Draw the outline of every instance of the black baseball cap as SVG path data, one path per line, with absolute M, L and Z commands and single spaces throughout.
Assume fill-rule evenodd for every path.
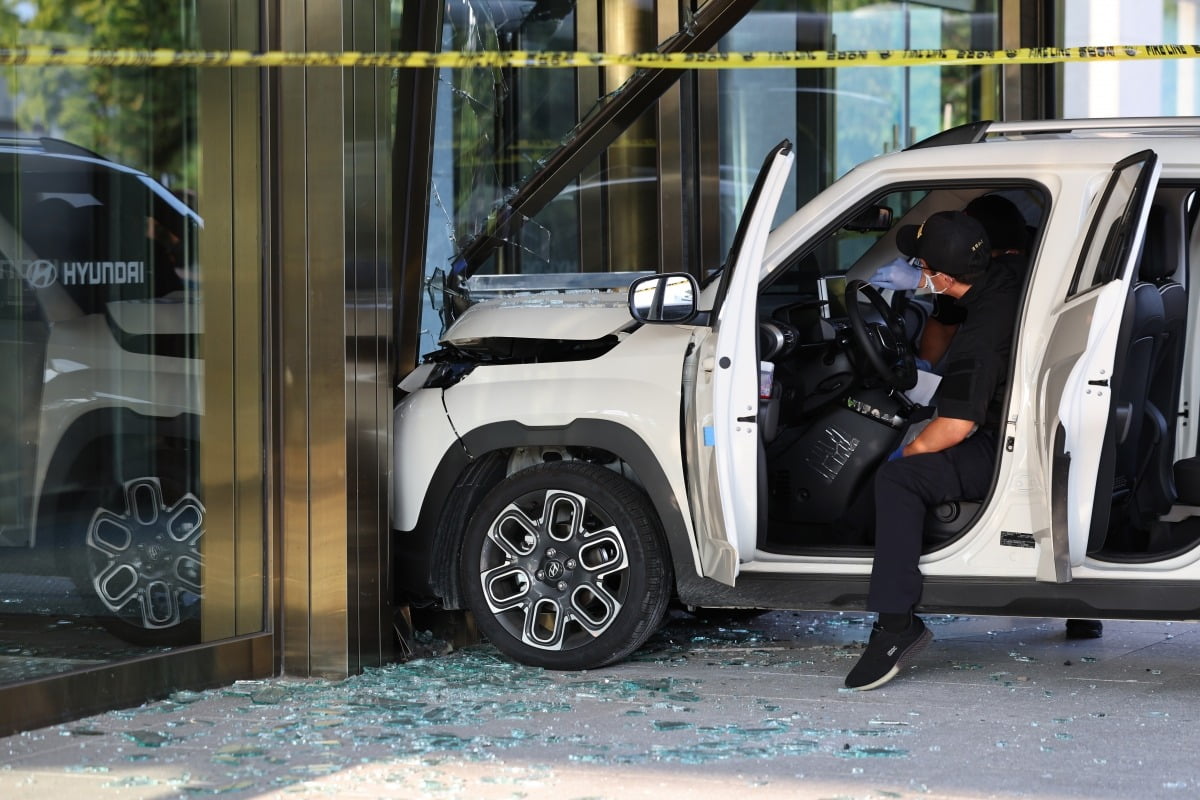
M 932 214 L 920 225 L 903 225 L 897 232 L 896 241 L 898 249 L 907 256 L 923 259 L 931 270 L 967 280 L 978 277 L 987 269 L 991 255 L 991 249 L 985 229 L 979 221 L 961 211 L 945 211 Z

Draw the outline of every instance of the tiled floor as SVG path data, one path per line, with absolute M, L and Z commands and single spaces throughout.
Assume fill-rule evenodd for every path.
M 679 615 L 634 658 L 610 668 L 580 673 L 557 673 L 513 665 L 484 644 L 438 658 L 389 666 L 340 682 L 283 679 L 243 683 L 0 739 L 0 798 L 328 797 L 479 798 L 775 798 L 1192 797 L 1200 795 L 1200 770 L 1192 751 L 1200 708 L 1200 630 L 1190 624 L 1109 622 L 1103 639 L 1065 642 L 1060 620 L 929 617 L 937 638 L 912 669 L 879 691 L 855 694 L 840 687 L 868 632 L 861 615 L 777 613 L 742 622 Z

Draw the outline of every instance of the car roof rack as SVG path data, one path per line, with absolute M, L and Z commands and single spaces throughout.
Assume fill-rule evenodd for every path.
M 1200 117 L 1111 117 L 1044 120 L 1033 120 L 991 123 L 987 131 L 987 136 L 1018 138 L 1026 136 L 1069 136 L 1074 134 L 1109 133 L 1116 135 L 1137 135 L 1145 133 L 1163 134 L 1174 131 L 1195 135 L 1200 129 Z
M 957 126 L 935 134 L 906 148 L 910 150 L 932 147 L 977 143 L 993 138 L 1015 139 L 1041 137 L 1055 137 L 1090 136 L 1185 135 L 1194 136 L 1200 133 L 1200 117 L 1112 117 L 1108 118 L 1089 118 L 1010 121 L 1006 122 L 980 121 Z
M 9 129 L 0 131 L 0 147 L 21 148 L 53 154 L 81 156 L 108 161 L 103 155 L 84 147 L 65 140 L 22 131 Z
M 0 146 L 9 147 L 18 147 L 42 149 L 41 137 L 37 134 L 29 133 L 11 129 L 0 130 Z

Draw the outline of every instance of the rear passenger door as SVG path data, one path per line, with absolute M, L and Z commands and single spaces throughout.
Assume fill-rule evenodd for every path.
M 1071 580 L 1071 568 L 1083 564 L 1093 530 L 1101 536 L 1108 526 L 1112 500 L 1115 457 L 1114 443 L 1121 435 L 1115 427 L 1124 423 L 1123 409 L 1119 408 L 1115 397 L 1122 375 L 1115 374 L 1119 348 L 1125 345 L 1122 325 L 1136 261 L 1144 236 L 1149 207 L 1161 171 L 1156 154 L 1148 150 L 1134 154 L 1116 164 L 1094 208 L 1068 292 L 1054 312 L 1039 388 L 1040 400 L 1047 420 L 1042 445 L 1049 457 L 1050 479 L 1048 487 L 1054 559 L 1053 579 L 1057 583 Z

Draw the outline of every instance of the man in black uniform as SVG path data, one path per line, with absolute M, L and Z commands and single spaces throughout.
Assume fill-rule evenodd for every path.
M 1020 275 L 1005 258 L 993 261 L 987 235 L 979 222 L 961 211 L 935 213 L 920 226 L 906 226 L 898 232 L 897 243 L 901 251 L 918 259 L 925 283 L 933 293 L 948 296 L 968 311 L 942 359 L 942 379 L 936 395 L 937 414 L 911 442 L 897 449 L 879 469 L 874 480 L 875 552 L 867 606 L 878 615 L 865 651 L 845 680 L 847 688 L 866 690 L 888 683 L 933 637 L 913 610 L 921 598 L 923 579 L 919 567 L 926 509 L 949 500 L 985 497 L 992 479 L 998 434 L 1002 423 L 1005 383 L 1022 282 Z
M 1000 194 L 984 194 L 973 199 L 962 209 L 965 213 L 981 222 L 989 240 L 993 262 L 1003 261 L 1020 275 L 1026 273 L 1031 238 L 1025 217 L 1015 203 Z M 947 294 L 934 295 L 932 311 L 921 332 L 917 355 L 920 368 L 936 371 L 959 326 L 966 319 L 966 308 Z M 924 280 L 920 271 L 899 260 L 881 268 L 867 281 L 882 288 L 901 290 L 916 289 Z M 1065 625 L 1065 634 L 1067 639 L 1085 639 L 1100 638 L 1103 633 L 1103 622 L 1092 619 L 1067 619 Z

